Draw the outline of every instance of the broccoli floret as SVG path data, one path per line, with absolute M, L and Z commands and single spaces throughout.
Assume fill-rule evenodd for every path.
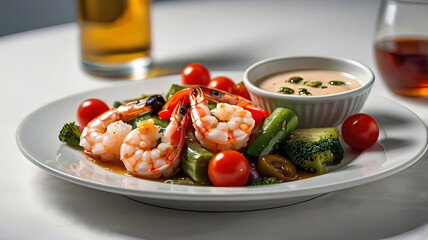
M 265 185 L 277 184 L 279 182 L 275 179 L 277 178 L 271 177 L 265 177 L 261 178 L 257 180 L 250 183 L 250 186 L 254 186 Z
M 321 151 L 327 151 L 329 150 L 333 158 L 333 162 L 330 164 L 334 165 L 338 164 L 343 160 L 344 156 L 344 150 L 340 142 L 338 137 L 332 137 L 328 138 L 324 138 L 317 142 L 317 145 L 320 147 Z
M 79 128 L 75 123 L 76 122 L 65 123 L 61 130 L 59 136 L 59 140 L 73 146 L 78 147 L 80 148 L 79 144 L 80 140 L 81 132 Z
M 333 165 L 338 164 L 344 159 L 344 151 L 339 139 L 339 131 L 335 128 L 314 128 L 310 129 L 300 129 L 295 131 L 294 137 L 281 147 L 284 156 L 294 164 L 297 168 L 308 171 L 314 172 L 321 174 L 326 172 L 326 165 Z

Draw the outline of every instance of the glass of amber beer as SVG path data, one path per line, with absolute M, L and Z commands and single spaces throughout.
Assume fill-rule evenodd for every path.
M 378 68 L 384 81 L 391 90 L 400 95 L 415 97 L 428 97 L 428 1 L 408 0 L 383 0 L 378 17 L 375 39 L 375 52 Z
M 150 54 L 151 48 L 150 11 L 151 0 L 78 0 L 78 17 L 80 28 L 80 36 L 82 63 L 83 67 L 88 73 L 105 77 L 125 77 L 137 79 L 142 78 L 147 74 L 150 69 L 152 62 Z

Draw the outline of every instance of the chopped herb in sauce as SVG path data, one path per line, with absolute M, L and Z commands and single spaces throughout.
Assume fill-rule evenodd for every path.
M 316 81 L 308 83 L 305 85 L 312 87 L 319 87 L 323 84 L 322 83 L 321 81 Z
M 303 78 L 298 76 L 293 76 L 295 77 L 292 77 L 287 81 L 293 83 L 298 83 L 303 80 Z
M 345 82 L 337 80 L 334 80 L 327 82 L 331 85 L 341 85 L 345 84 Z
M 328 87 L 327 86 L 323 86 L 320 88 L 324 89 Z
M 299 88 L 299 95 L 312 95 L 312 93 L 308 92 L 309 91 L 305 88 Z
M 304 85 L 308 83 L 308 81 L 304 81 L 303 83 Z
M 281 87 L 278 91 L 279 93 L 286 94 L 293 94 L 295 92 L 292 88 L 286 87 Z

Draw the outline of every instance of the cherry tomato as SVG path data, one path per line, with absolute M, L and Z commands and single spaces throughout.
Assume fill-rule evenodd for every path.
M 83 127 L 87 125 L 90 121 L 101 114 L 110 109 L 107 105 L 107 104 L 102 101 L 98 99 L 88 99 L 83 102 L 80 105 L 77 112 L 77 120 L 79 124 Z
M 346 119 L 342 125 L 341 132 L 342 132 L 342 136 L 345 142 L 352 147 L 356 149 L 362 149 L 367 148 L 373 145 L 377 141 L 379 134 L 379 128 L 378 124 L 374 118 L 366 114 L 359 113 L 351 116 Z
M 232 92 L 233 94 L 238 95 L 245 98 L 249 100 L 251 100 L 251 98 L 246 88 L 246 87 L 243 82 L 241 82 L 237 84 L 233 87 Z
M 235 85 L 235 83 L 230 79 L 226 77 L 221 76 L 213 79 L 209 82 L 208 87 L 213 88 L 220 90 L 226 91 L 227 92 L 232 93 L 232 90 Z
M 208 175 L 211 182 L 216 186 L 226 187 L 227 186 L 243 186 L 247 181 L 250 173 L 249 164 L 246 158 L 240 153 L 236 151 L 232 150 L 227 150 L 217 153 L 210 161 L 208 167 Z
M 193 63 L 185 67 L 182 72 L 182 84 L 185 85 L 197 85 L 206 86 L 209 84 L 210 80 L 210 74 L 208 70 L 202 65 L 197 63 Z

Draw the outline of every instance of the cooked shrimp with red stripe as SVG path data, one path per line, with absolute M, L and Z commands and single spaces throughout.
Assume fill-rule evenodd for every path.
M 213 110 L 208 109 L 208 100 L 205 96 L 201 88 L 195 86 L 193 93 L 190 97 L 191 107 L 191 116 L 196 137 L 203 147 L 211 151 L 216 152 L 223 150 L 238 150 L 246 146 L 253 127 L 254 129 L 255 122 L 250 112 L 237 105 L 233 105 L 223 102 L 219 102 L 224 99 L 218 98 L 214 98 L 218 102 Z
M 168 177 L 176 173 L 182 148 L 184 143 L 186 126 L 188 121 L 187 106 L 179 103 L 172 114 L 170 121 L 164 132 L 160 132 L 162 128 L 154 125 L 154 120 L 150 119 L 139 122 L 138 127 L 130 132 L 123 141 L 120 151 L 120 158 L 127 170 L 138 176 L 150 178 Z

